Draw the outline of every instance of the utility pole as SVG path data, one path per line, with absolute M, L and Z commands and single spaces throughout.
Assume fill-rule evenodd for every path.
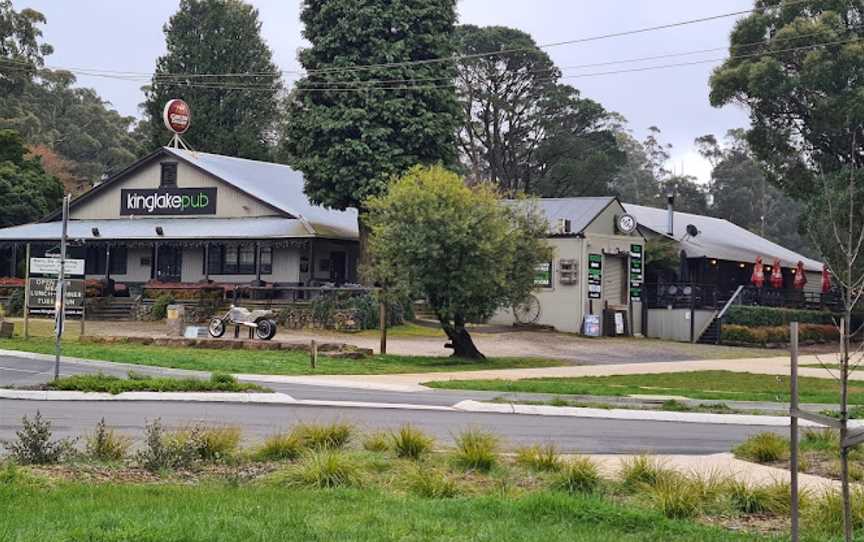
M 65 321 L 65 268 L 67 241 L 67 233 L 70 195 L 65 195 L 63 199 L 62 212 L 62 222 L 60 246 L 60 263 L 56 288 L 55 319 L 55 357 L 54 380 L 59 379 L 60 372 L 61 340 Z

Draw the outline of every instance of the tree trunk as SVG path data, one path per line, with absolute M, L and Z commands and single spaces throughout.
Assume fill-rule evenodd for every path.
M 361 210 L 358 215 L 358 256 L 357 260 L 358 272 L 358 282 L 364 286 L 372 286 L 372 282 L 368 278 L 368 271 L 370 262 L 369 255 L 369 238 L 371 231 L 366 221 L 366 212 Z
M 465 359 L 476 360 L 486 359 L 484 355 L 478 350 L 473 341 L 465 326 L 464 320 L 457 318 L 452 325 L 447 319 L 443 319 L 439 317 L 443 330 L 450 341 L 444 347 L 453 349 L 452 357 Z

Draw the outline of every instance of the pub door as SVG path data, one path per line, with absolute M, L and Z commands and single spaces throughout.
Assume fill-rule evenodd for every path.
M 158 246 L 155 270 L 155 279 L 164 282 L 180 282 L 182 269 L 182 248 L 170 246 Z

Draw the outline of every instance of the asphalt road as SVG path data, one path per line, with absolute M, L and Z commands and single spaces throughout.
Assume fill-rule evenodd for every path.
M 508 447 L 534 443 L 555 442 L 562 451 L 590 453 L 629 453 L 698 454 L 724 452 L 751 434 L 764 431 L 764 427 L 661 422 L 629 421 L 523 415 L 369 408 L 346 408 L 281 405 L 219 404 L 156 402 L 43 402 L 0 400 L 0 440 L 9 440 L 20 427 L 21 416 L 33 416 L 38 411 L 52 421 L 56 436 L 77 436 L 90 432 L 102 416 L 112 426 L 139 439 L 146 421 L 159 417 L 165 426 L 181 426 L 196 422 L 242 426 L 247 441 L 258 440 L 269 434 L 287 429 L 297 422 L 327 422 L 337 420 L 354 424 L 363 430 L 396 428 L 403 424 L 410 423 L 435 436 L 440 442 L 449 443 L 454 435 L 466 428 L 480 428 L 500 434 Z
M 664 422 L 627 421 L 616 420 L 384 408 L 164 402 L 30 401 L 0 400 L 0 440 L 9 440 L 20 427 L 22 415 L 32 416 L 38 410 L 53 423 L 55 434 L 59 436 L 77 436 L 89 432 L 102 417 L 113 426 L 139 439 L 146 421 L 159 417 L 168 426 L 180 426 L 196 422 L 237 425 L 243 428 L 245 439 L 254 441 L 303 421 L 311 422 L 346 421 L 366 430 L 395 428 L 406 423 L 416 425 L 445 443 L 465 428 L 478 427 L 500 434 L 510 446 L 555 441 L 562 450 L 592 453 L 630 453 L 649 452 L 675 454 L 724 452 L 751 434 L 764 431 L 765 427 Z M 455 390 L 431 390 L 427 392 L 396 392 L 288 384 L 266 384 L 272 388 L 300 399 L 449 406 L 465 399 L 487 399 L 502 394 L 494 392 L 467 392 Z M 53 374 L 53 362 L 3 355 L 0 359 L 0 385 L 27 386 L 47 381 Z M 63 362 L 60 373 L 64 375 L 99 371 L 124 376 L 132 367 L 116 364 Z M 133 367 L 137 371 L 148 374 L 171 376 L 205 376 L 205 373 L 148 367 Z

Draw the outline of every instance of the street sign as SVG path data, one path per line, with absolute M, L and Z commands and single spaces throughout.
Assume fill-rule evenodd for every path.
M 60 269 L 60 258 L 30 258 L 30 273 L 44 275 L 59 275 Z M 65 259 L 64 269 L 65 275 L 74 276 L 83 276 L 85 273 L 85 260 L 81 259 Z

